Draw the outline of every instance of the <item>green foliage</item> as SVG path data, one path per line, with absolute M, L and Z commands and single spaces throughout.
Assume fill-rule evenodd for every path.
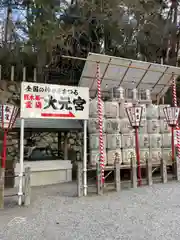
M 16 41 L 13 50 L 2 48 L 0 52 L 0 62 L 6 62 L 6 64 L 14 63 L 21 67 L 24 63 L 31 66 L 37 65 L 38 71 L 38 81 L 44 81 L 44 69 L 47 65 L 52 76 L 52 68 L 59 71 L 58 78 L 75 81 L 79 79 L 83 66 L 82 61 L 67 60 L 60 58 L 61 54 L 83 57 L 87 56 L 88 52 L 92 52 L 103 53 L 111 55 L 160 63 L 162 57 L 165 61 L 169 37 L 176 32 L 176 26 L 171 23 L 167 18 L 168 7 L 165 0 L 121 0 L 91 0 L 77 1 L 72 5 L 65 1 L 59 6 L 52 1 L 46 0 L 36 0 L 32 1 L 24 1 L 23 4 L 26 11 L 26 21 L 18 23 L 18 27 L 28 36 L 28 41 Z

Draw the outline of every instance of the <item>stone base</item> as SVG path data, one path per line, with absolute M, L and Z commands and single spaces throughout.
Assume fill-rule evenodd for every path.
M 28 162 L 24 162 L 24 168 L 26 167 L 30 167 L 31 169 L 31 186 L 42 186 L 61 183 L 64 182 L 68 182 L 72 181 L 72 166 L 71 161 L 67 160 L 56 160 L 54 161 L 44 161 Z M 16 164 L 15 173 L 19 175 L 20 164 L 18 163 Z M 16 177 L 15 183 L 15 187 L 17 187 L 19 183 L 19 179 L 17 178 Z

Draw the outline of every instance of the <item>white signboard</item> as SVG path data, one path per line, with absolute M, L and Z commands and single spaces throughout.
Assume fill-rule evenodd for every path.
M 20 114 L 21 118 L 43 118 L 76 119 L 89 119 L 89 89 L 84 87 L 65 86 L 61 85 L 55 85 L 36 83 L 26 82 L 22 82 L 21 87 L 21 110 Z

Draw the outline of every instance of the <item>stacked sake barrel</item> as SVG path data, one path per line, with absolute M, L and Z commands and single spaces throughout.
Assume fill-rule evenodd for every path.
M 162 138 L 161 133 L 160 135 L 160 130 L 159 111 L 159 107 L 156 105 L 150 104 L 146 109 L 147 128 L 147 132 L 149 137 L 149 150 L 150 158 L 152 159 L 152 163 L 155 164 L 155 163 L 159 164 L 160 162 L 161 156 Z
M 146 159 L 146 157 L 149 157 L 149 150 L 150 142 L 149 135 L 147 129 L 148 129 L 147 126 L 147 121 L 146 117 L 147 113 L 146 105 L 145 104 L 141 104 L 141 105 L 143 109 L 142 117 L 140 126 L 139 131 L 139 139 L 140 153 L 140 157 L 141 163 L 145 163 Z
M 116 160 L 124 164 L 130 164 L 130 160 L 132 153 L 135 154 L 135 136 L 134 131 L 130 125 L 128 117 L 127 118 L 126 108 L 132 106 L 132 102 L 127 102 L 123 99 L 119 100 L 109 101 L 102 102 L 103 110 L 103 127 L 104 149 L 105 164 L 109 165 L 113 165 Z M 161 157 L 170 163 L 171 161 L 171 135 L 170 130 L 166 122 L 163 109 L 165 107 L 169 105 L 161 105 L 157 106 L 150 103 L 142 104 L 143 110 L 141 125 L 139 129 L 139 135 L 140 155 L 141 163 L 145 162 L 147 156 L 151 158 L 153 164 L 159 164 Z M 88 122 L 89 143 L 90 165 L 95 166 L 99 158 L 99 126 L 98 121 L 97 100 L 95 99 L 90 102 L 90 118 Z
M 122 156 L 122 160 L 123 164 L 130 164 L 131 157 L 132 153 L 135 154 L 135 140 L 134 131 L 131 126 L 126 112 L 126 108 L 132 106 L 132 103 L 127 103 L 123 101 L 121 101 L 120 105 L 119 103 L 120 108 L 120 112 L 119 116 L 120 120 L 120 127 L 122 146 L 121 144 Z
M 159 115 L 160 127 L 160 131 L 162 139 L 162 158 L 168 163 L 166 164 L 170 164 L 172 163 L 171 154 L 171 130 L 166 121 L 163 109 L 164 107 L 168 107 L 170 105 L 159 105 Z
M 121 127 L 120 128 L 119 109 L 119 104 L 117 101 L 111 102 L 106 101 L 105 103 L 104 101 L 105 119 L 106 135 L 107 143 L 106 148 L 107 146 L 107 164 L 109 165 L 113 165 L 115 161 L 117 161 L 121 163 L 122 161 L 121 144 L 122 144 L 120 131 Z

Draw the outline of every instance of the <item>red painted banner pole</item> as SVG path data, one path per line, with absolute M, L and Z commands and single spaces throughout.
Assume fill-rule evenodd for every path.
M 175 77 L 173 77 L 172 82 L 172 103 L 174 107 L 177 107 L 177 96 L 176 85 L 176 81 Z M 180 134 L 178 130 L 176 134 L 177 138 L 177 151 L 178 159 L 180 162 Z M 178 120 L 177 123 L 176 127 L 178 128 L 179 126 Z M 177 154 L 174 154 L 174 162 L 175 160 L 175 155 Z M 175 140 L 172 140 L 172 144 L 174 141 Z M 173 134 L 174 136 L 174 131 Z M 175 146 L 174 147 L 175 149 Z M 175 153 L 175 150 L 174 151 Z M 173 153 L 172 154 L 173 156 Z
M 5 169 L 6 163 L 6 157 L 7 143 L 7 132 L 8 131 L 4 130 L 3 142 L 2 155 L 2 166 L 1 164 L 2 169 Z
M 135 143 L 136 147 L 135 145 L 136 151 L 137 166 L 138 178 L 138 186 L 141 186 L 142 182 L 141 173 L 140 158 L 140 151 L 139 144 L 138 131 L 138 127 L 135 127 Z

